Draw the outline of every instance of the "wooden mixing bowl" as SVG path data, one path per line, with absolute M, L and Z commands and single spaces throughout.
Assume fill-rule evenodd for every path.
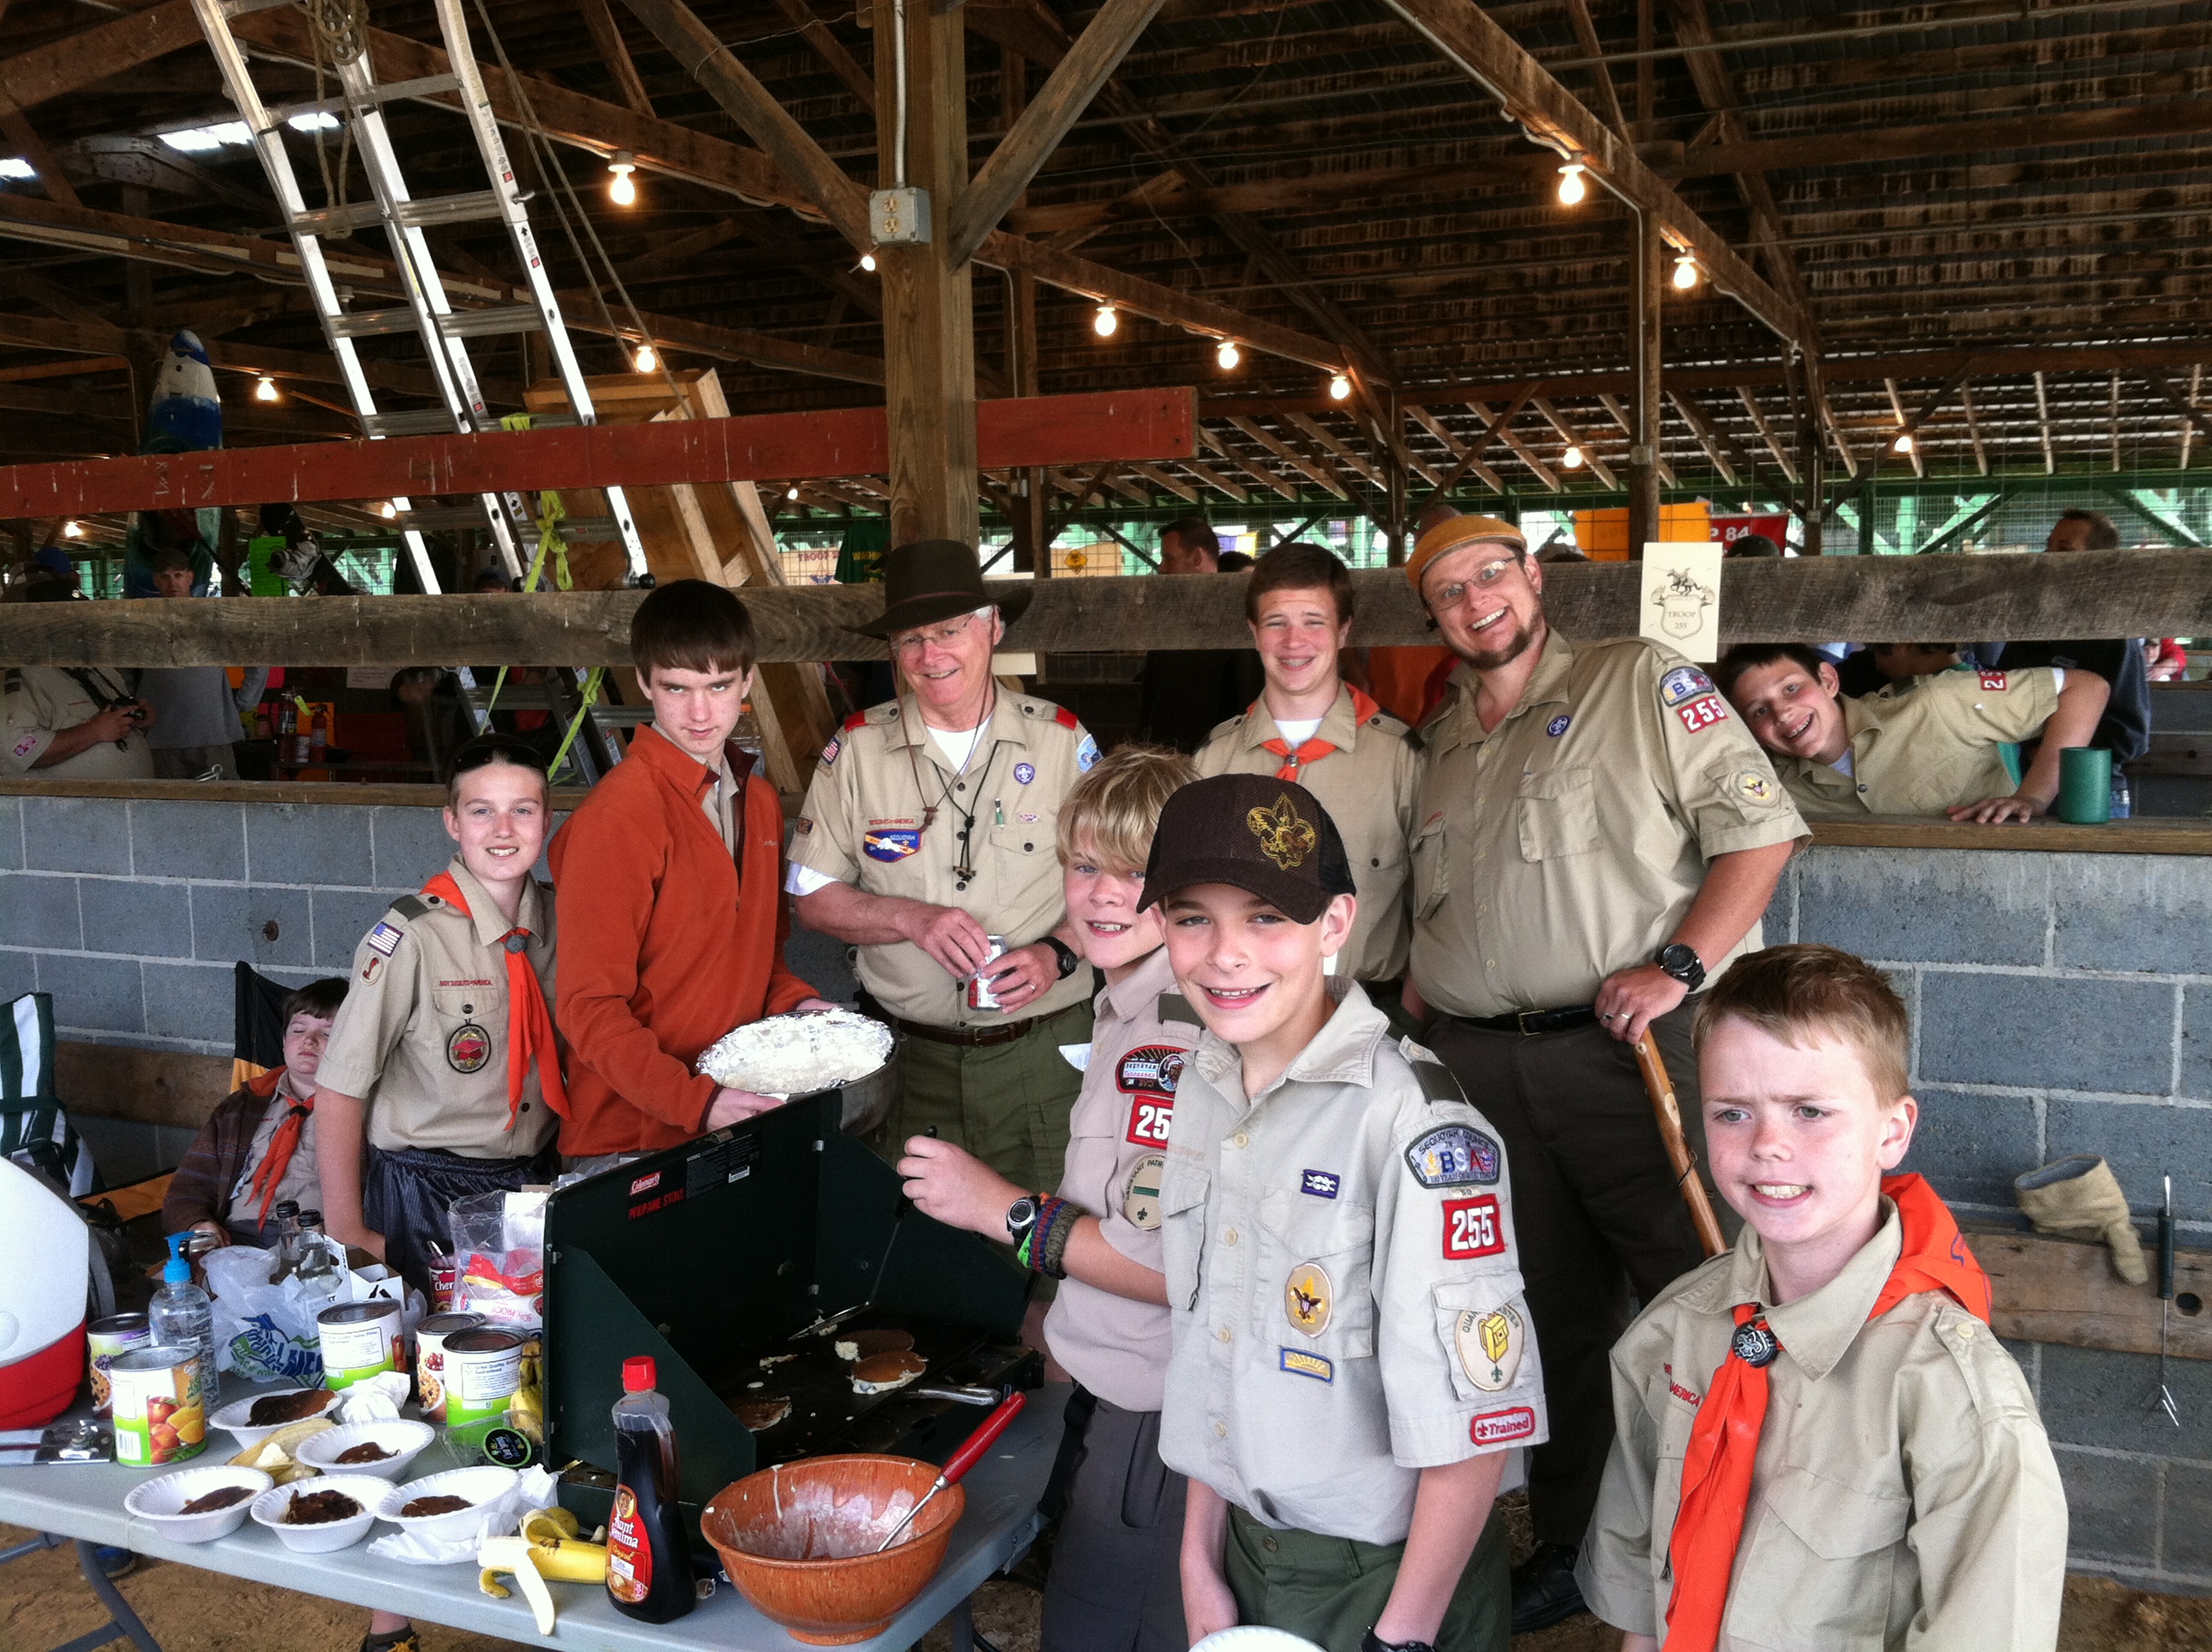
M 702 1514 L 702 1530 L 734 1584 L 755 1607 L 803 1643 L 844 1645 L 872 1638 L 922 1591 L 941 1566 L 951 1534 L 964 1509 L 964 1491 L 957 1485 L 947 1487 L 916 1517 L 902 1542 L 880 1555 L 872 1552 L 909 1507 L 926 1495 L 939 1470 L 927 1462 L 891 1455 L 848 1455 L 817 1457 L 755 1473 L 717 1492 Z

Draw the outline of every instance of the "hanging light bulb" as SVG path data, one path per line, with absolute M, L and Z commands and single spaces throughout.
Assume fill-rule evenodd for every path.
M 1695 288 L 1699 280 L 1698 269 L 1693 255 L 1686 249 L 1677 257 L 1671 282 L 1676 289 L 1686 292 Z
M 1095 313 L 1092 324 L 1094 333 L 1103 339 L 1115 336 L 1118 330 L 1118 313 L 1111 304 L 1101 304 Z
M 874 254 L 871 252 L 864 252 L 860 258 L 859 266 L 863 271 L 872 273 L 877 270 L 878 263 Z
M 1557 187 L 1557 197 L 1563 205 L 1577 205 L 1587 197 L 1586 166 L 1578 161 L 1570 162 L 1559 167 L 1560 180 Z
M 398 513 L 395 505 L 391 501 L 386 501 L 379 507 L 379 514 L 386 520 L 395 519 Z
M 785 496 L 787 501 L 798 501 L 799 495 L 799 489 L 795 483 L 787 488 Z
M 638 346 L 634 357 L 634 367 L 638 373 L 649 373 L 654 371 L 659 365 L 656 353 L 649 342 Z
M 72 539 L 82 538 L 83 535 L 82 525 L 74 519 L 65 523 L 64 529 L 64 537 Z
M 1562 456 L 1562 463 L 1567 469 L 1578 469 L 1584 464 L 1584 454 L 1579 445 L 1569 445 Z
M 255 392 L 255 398 L 263 402 L 274 403 L 279 400 L 279 393 L 272 378 L 264 374 L 259 380 Z
M 1332 376 L 1329 383 L 1328 392 L 1333 400 L 1342 401 L 1350 398 L 1352 388 L 1351 382 L 1346 374 L 1340 372 Z
M 1241 361 L 1241 352 L 1233 339 L 1223 339 L 1216 352 L 1217 363 L 1223 370 L 1231 370 L 1237 367 Z
M 613 176 L 609 190 L 610 199 L 617 205 L 629 207 L 636 201 L 636 191 L 631 174 L 637 169 L 630 151 L 616 151 L 607 168 Z
M 1893 451 L 1902 454 L 1910 454 L 1914 451 L 1916 444 L 1913 434 L 1908 430 L 1900 432 L 1895 438 L 1893 444 Z

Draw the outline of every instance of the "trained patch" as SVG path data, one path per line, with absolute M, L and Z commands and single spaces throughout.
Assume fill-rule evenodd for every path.
M 1321 1170 L 1307 1169 L 1302 1173 L 1301 1193 L 1310 1195 L 1333 1200 L 1338 1197 L 1341 1180 L 1336 1174 Z
M 1717 693 L 1709 692 L 1675 708 L 1675 714 L 1687 731 L 1695 733 L 1729 720 L 1730 714 L 1725 701 Z
M 404 932 L 386 921 L 379 921 L 367 937 L 367 943 L 371 950 L 387 957 L 392 955 Z
M 886 863 L 899 861 L 917 853 L 920 846 L 921 833 L 918 829 L 871 831 L 863 834 L 863 852 L 870 858 Z
M 1733 786 L 1738 795 L 1747 800 L 1762 805 L 1772 802 L 1776 797 L 1777 788 L 1773 781 L 1757 771 L 1747 769 L 1739 772 L 1734 776 Z
M 1132 1172 L 1122 1200 L 1122 1215 L 1134 1228 L 1147 1231 L 1158 1230 L 1161 1224 L 1160 1190 L 1164 1171 L 1164 1157 L 1152 1153 L 1139 1160 Z
M 1535 1432 L 1535 1418 L 1532 1409 L 1524 1406 L 1476 1415 L 1470 1423 L 1470 1439 L 1477 1445 L 1496 1445 L 1528 1437 Z
M 1455 1329 L 1455 1349 L 1462 1368 L 1471 1383 L 1480 1391 L 1495 1394 L 1510 1387 L 1520 1367 L 1526 1345 L 1526 1327 L 1518 1312 L 1509 1307 L 1483 1313 L 1470 1310 L 1460 1314 Z
M 1443 1206 L 1442 1256 L 1448 1260 L 1469 1260 L 1503 1253 L 1507 1248 L 1495 1196 L 1484 1195 L 1472 1198 L 1446 1200 Z
M 1292 1269 L 1286 1279 L 1285 1289 L 1285 1310 L 1293 1327 L 1309 1337 L 1318 1337 L 1326 1328 L 1333 1314 L 1333 1285 L 1327 1272 L 1314 1262 L 1305 1262 Z
M 1079 772 L 1086 773 L 1100 761 L 1102 754 L 1094 738 L 1086 732 L 1083 736 L 1076 752 L 1076 762 Z
M 1547 733 L 1552 738 L 1556 738 L 1565 734 L 1572 722 L 1571 715 L 1563 714 L 1554 717 L 1547 726 Z
M 1716 692 L 1716 685 L 1708 674 L 1694 666 L 1684 665 L 1671 669 L 1662 675 L 1659 685 L 1662 703 L 1668 708 L 1678 707 L 1699 695 Z
M 1026 761 L 1016 763 L 1012 771 L 1013 777 L 1017 783 L 1025 786 L 1032 782 L 1036 775 L 1034 766 Z
M 489 1060 L 492 1048 L 490 1036 L 484 1028 L 472 1022 L 465 1022 L 450 1035 L 446 1043 L 446 1054 L 449 1066 L 459 1073 L 472 1073 L 482 1069 Z
M 1305 1351 L 1284 1347 L 1279 1350 L 1279 1367 L 1282 1371 L 1316 1379 L 1324 1382 L 1333 1382 L 1333 1363 L 1327 1357 Z
M 1437 1127 L 1421 1135 L 1405 1150 L 1405 1159 L 1416 1181 L 1424 1187 L 1440 1188 L 1494 1185 L 1499 1178 L 1500 1151 L 1495 1141 L 1483 1133 L 1470 1127 L 1455 1124 Z

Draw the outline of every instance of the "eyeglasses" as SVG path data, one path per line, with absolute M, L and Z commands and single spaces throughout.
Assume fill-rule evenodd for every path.
M 1470 589 L 1492 587 L 1510 569 L 1519 566 L 1521 558 L 1515 555 L 1485 564 L 1476 571 L 1471 580 L 1453 583 L 1439 588 L 1431 602 L 1433 607 L 1441 609 L 1456 606 L 1464 599 Z
M 903 632 L 890 640 L 890 649 L 894 655 L 902 659 L 919 653 L 927 647 L 948 647 L 967 634 L 976 616 L 971 613 L 956 621 Z

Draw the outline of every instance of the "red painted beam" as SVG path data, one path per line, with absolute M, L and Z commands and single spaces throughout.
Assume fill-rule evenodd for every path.
M 890 465 L 888 421 L 882 408 L 275 446 L 0 467 L 0 518 L 75 516 L 144 509 L 478 494 L 505 490 L 839 477 L 883 474 Z M 1195 455 L 1197 391 L 1188 386 L 984 401 L 977 405 L 978 465 L 983 469 L 1186 459 Z

